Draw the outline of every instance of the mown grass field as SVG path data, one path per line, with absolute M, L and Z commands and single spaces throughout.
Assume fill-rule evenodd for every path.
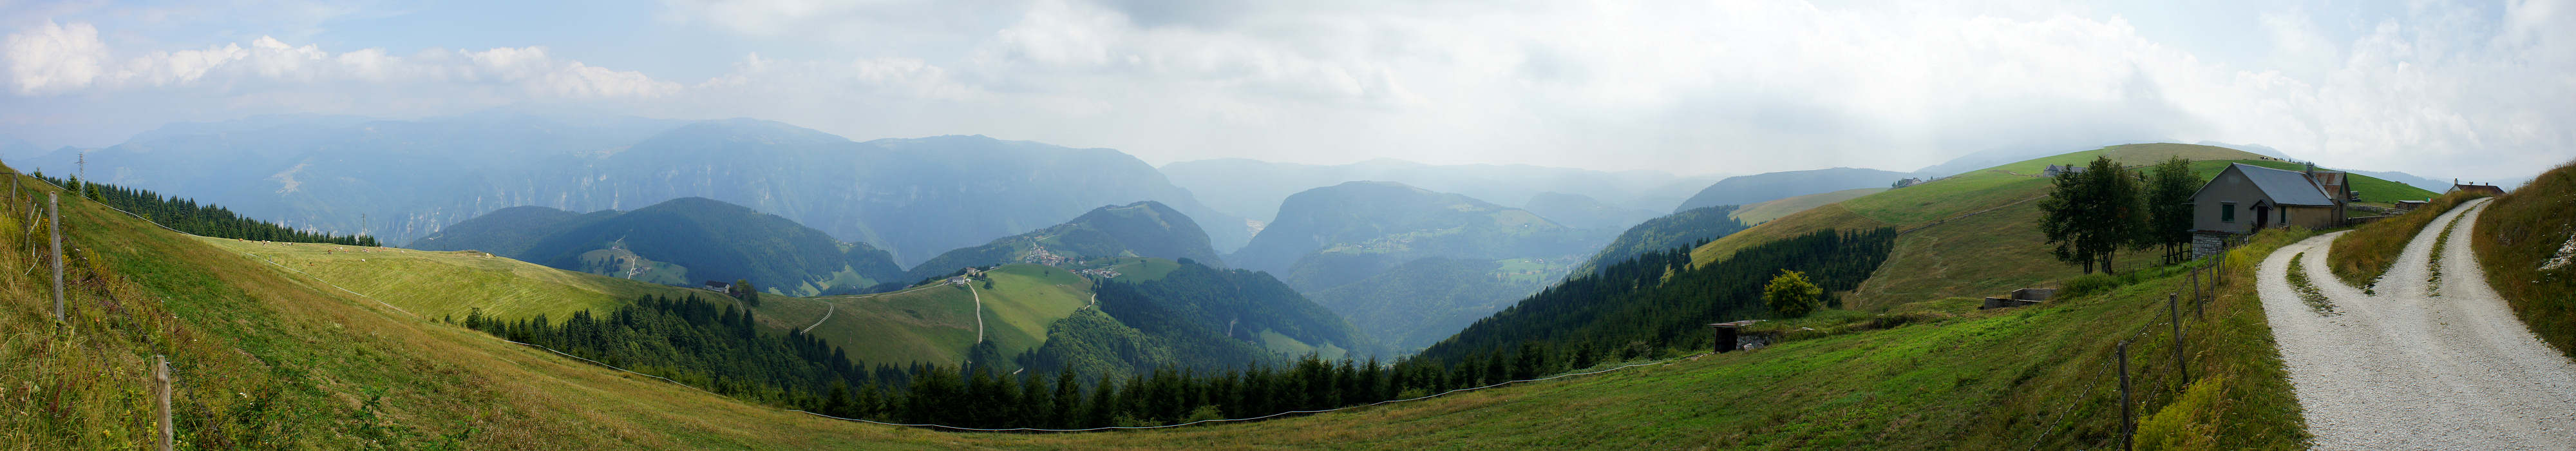
M 2175 269 L 2140 271 L 2152 277 L 2105 294 L 2019 309 L 1975 312 L 1953 299 L 1904 309 L 1911 323 L 1857 328 L 1759 350 L 1372 408 L 1259 422 L 1161 430 L 1050 435 L 960 434 L 849 423 L 781 411 L 609 370 L 396 312 L 198 239 L 171 234 L 94 206 L 75 205 L 65 215 L 77 252 L 74 326 L 58 332 L 47 325 L 24 236 L 0 236 L 0 288 L 11 294 L 0 308 L 0 409 L 16 413 L 0 431 L 0 448 L 141 448 L 149 430 L 139 383 L 149 354 L 169 354 L 180 366 L 179 422 L 183 447 L 562 449 L 632 448 L 895 449 L 1020 448 L 1297 449 L 1696 448 L 2097 448 L 2117 446 L 2114 396 L 2102 368 L 2117 337 L 2159 325 L 2165 295 L 2179 284 Z M 2251 290 L 2227 286 L 2184 345 L 2195 384 L 2146 362 L 2137 375 L 2149 439 L 2222 448 L 2284 448 L 2298 445 L 2298 418 Z M 2173 341 L 2149 333 L 2132 356 L 2167 356 Z M 2243 263 L 2297 237 L 2270 236 L 2235 258 Z M 1815 323 L 1834 321 L 1875 321 L 1876 315 L 1848 315 Z M 2228 268 L 2251 281 L 2250 263 Z M 0 231 L 23 227 L 0 218 Z
M 2571 236 L 2576 236 L 2576 164 L 2568 164 L 2546 172 L 2516 190 L 2489 203 L 2478 219 L 2471 241 L 2490 285 L 2503 297 L 2535 334 L 2570 357 L 2576 357 L 2576 262 L 2546 269 L 2556 259 L 2576 259 L 2576 250 L 2569 249 Z
M 1861 188 L 1798 196 L 1747 205 L 1729 214 L 1730 218 L 1745 224 L 1758 224 L 1819 206 L 1835 203 L 1887 190 L 1887 188 Z

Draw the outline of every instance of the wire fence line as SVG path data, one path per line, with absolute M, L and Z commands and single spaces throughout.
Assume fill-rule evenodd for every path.
M 2063 396 L 2055 409 L 2044 409 L 2032 417 L 2039 430 L 2030 449 L 2041 449 L 2056 429 L 2069 425 L 2077 407 L 2093 400 L 2095 388 L 2099 387 L 2106 373 L 2118 370 L 2121 379 L 2131 374 L 2169 376 L 2177 383 L 2172 390 L 2141 389 L 2125 381 L 2120 391 L 2124 399 L 2117 407 L 2144 406 L 2177 399 L 2191 384 L 2183 340 L 2196 332 L 2193 322 L 2208 322 L 2205 317 L 2183 311 L 2186 303 L 2196 312 L 2208 303 L 2216 300 L 2217 280 L 2214 273 L 2223 271 L 2224 258 L 2206 258 L 2207 264 L 2190 270 L 2195 278 L 2208 283 L 2205 293 L 2200 286 L 2169 293 L 2168 312 L 2156 312 L 2157 318 L 2137 327 L 2137 331 L 2117 339 L 2118 359 L 2104 359 L 2086 377 L 2089 381 L 2084 389 Z M 2130 347 L 2155 337 L 2160 332 L 2175 334 L 2166 344 L 2174 355 L 2171 362 L 2159 362 L 2165 358 L 2151 357 L 2135 362 L 2126 361 L 2130 354 L 2146 355 Z M 2136 418 L 2124 410 L 2120 425 L 2124 449 L 2128 445 Z M 2050 420 L 2050 410 L 2055 410 L 2054 419 Z M 2205 271 L 2211 276 L 2200 276 Z

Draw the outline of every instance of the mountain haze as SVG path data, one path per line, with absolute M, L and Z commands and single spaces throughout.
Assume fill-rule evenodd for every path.
M 1601 242 L 1595 234 L 1566 227 L 1524 210 L 1500 206 L 1458 194 L 1441 193 L 1392 182 L 1352 182 L 1301 192 L 1286 199 L 1277 219 L 1250 243 L 1227 259 L 1244 268 L 1287 274 L 1282 279 L 1302 290 L 1313 291 L 1355 281 L 1412 259 L 1434 256 L 1483 259 L 1587 253 Z
M 913 268 L 906 277 L 911 280 L 947 274 L 965 267 L 1019 262 L 1036 257 L 1038 253 L 1067 258 L 1151 257 L 1175 260 L 1191 260 L 1209 265 L 1222 266 L 1206 235 L 1192 219 L 1158 202 L 1140 201 L 1132 204 L 1105 206 L 1090 211 L 1065 223 L 1018 235 L 996 239 L 984 245 L 949 251 Z
M 590 114 L 535 113 L 497 110 L 413 120 L 386 120 L 341 116 L 274 116 L 215 123 L 173 124 L 110 147 L 87 151 L 89 175 L 103 181 L 189 196 L 294 227 L 346 233 L 361 227 L 390 242 L 409 242 L 444 227 L 500 208 L 533 205 L 569 211 L 624 209 L 685 197 L 702 197 L 739 204 L 815 226 L 841 241 L 870 243 L 893 254 L 899 263 L 919 263 L 939 253 L 1062 222 L 1100 205 L 1156 200 L 1208 224 L 1241 223 L 1205 207 L 1144 162 L 1112 149 L 1080 149 L 976 136 L 946 136 L 861 142 L 776 122 L 745 119 L 677 121 Z M 76 152 L 54 152 L 22 164 L 64 172 L 72 168 Z M 1249 238 L 1247 227 L 1211 227 L 1206 232 L 1220 249 Z
M 726 281 L 746 279 L 771 292 L 807 295 L 833 290 L 866 287 L 900 278 L 902 274 L 885 252 L 863 243 L 845 243 L 776 215 L 763 214 L 741 206 L 703 198 L 680 198 L 627 212 L 605 211 L 582 215 L 537 207 L 514 207 L 461 223 L 449 230 L 412 243 L 413 248 L 425 250 L 478 250 L 553 267 L 666 284 L 691 285 L 704 280 Z
M 1861 188 L 1885 187 L 1912 174 L 1871 169 L 1851 168 L 1831 168 L 1811 170 L 1774 172 L 1726 178 L 1708 186 L 1671 210 L 1676 212 L 1715 205 L 1745 205 L 1795 196 Z
M 1702 175 L 1686 176 L 1654 171 L 1630 171 L 1612 172 L 1542 166 L 1477 164 L 1435 165 L 1390 159 L 1377 159 L 1339 165 L 1315 165 L 1228 158 L 1169 163 L 1160 168 L 1174 183 L 1192 191 L 1210 206 L 1234 216 L 1271 221 L 1287 197 L 1305 190 L 1355 181 L 1387 181 L 1493 201 L 1514 202 L 1545 192 L 1576 194 L 1598 199 L 1617 207 L 1661 211 L 1719 177 Z

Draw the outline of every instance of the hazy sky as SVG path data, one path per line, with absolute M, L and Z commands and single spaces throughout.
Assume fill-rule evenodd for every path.
M 1118 0 L 445 2 L 429 6 L 338 1 L 0 2 L 0 133 L 46 145 L 104 146 L 166 122 L 218 120 L 273 113 L 332 113 L 407 118 L 514 105 L 569 106 L 669 118 L 750 117 L 782 121 L 859 139 L 966 133 L 1126 151 L 1154 163 L 1227 156 L 1328 164 L 1387 157 L 1438 163 L 1513 163 L 1694 173 L 1739 173 L 1838 166 L 1909 170 L 1987 149 L 2079 149 L 2126 141 L 2258 143 L 2331 165 L 2445 177 L 2523 178 L 2576 156 L 2576 4 L 2569 1 L 2321 3 L 2183 0 L 2103 3 L 1882 1 L 1166 1 Z

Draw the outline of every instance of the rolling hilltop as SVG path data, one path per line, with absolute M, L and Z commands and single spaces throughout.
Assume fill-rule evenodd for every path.
M 948 251 L 913 268 L 906 276 L 909 281 L 944 275 L 964 267 L 1054 259 L 1087 259 L 1129 257 L 1151 257 L 1173 260 L 1189 259 L 1207 265 L 1223 266 L 1200 226 L 1189 217 L 1158 202 L 1141 201 L 1136 203 L 1100 207 L 1064 223 L 1018 235 L 996 239 L 984 245 Z
M 2037 233 L 2000 233 L 1996 231 L 2030 229 L 2041 217 L 2036 200 L 2046 195 L 2051 182 L 2039 176 L 2047 164 L 2085 164 L 2099 155 L 2128 166 L 2141 166 L 2177 156 L 2195 161 L 2193 167 L 2205 179 L 2232 162 L 2272 165 L 2290 165 L 2256 154 L 2226 148 L 2184 144 L 2131 144 L 2033 159 L 1970 172 L 1914 186 L 1873 193 L 1793 213 L 1713 241 L 1691 252 L 1694 264 L 1717 262 L 1745 247 L 1822 230 L 1860 230 L 1891 226 L 1900 232 L 1895 251 L 1883 265 L 1845 299 L 1851 309 L 1884 309 L 1907 303 L 1956 297 L 1988 296 L 2019 288 L 2038 286 L 2079 274 L 2081 268 L 2056 262 L 2047 255 L 2043 238 Z M 2404 192 L 2401 185 L 2355 174 L 2354 182 L 2366 201 L 2398 199 L 2430 192 Z M 2155 263 L 2152 254 L 2124 253 L 2131 256 L 2116 261 L 2122 271 Z
M 776 215 L 763 214 L 741 206 L 703 198 L 681 198 L 626 212 L 604 211 L 578 215 L 542 207 L 514 207 L 469 220 L 412 243 L 410 247 L 426 250 L 476 250 L 564 269 L 670 285 L 695 285 L 699 282 L 749 280 L 769 292 L 798 295 L 857 290 L 901 279 L 903 274 L 886 252 L 863 243 L 846 243 Z

